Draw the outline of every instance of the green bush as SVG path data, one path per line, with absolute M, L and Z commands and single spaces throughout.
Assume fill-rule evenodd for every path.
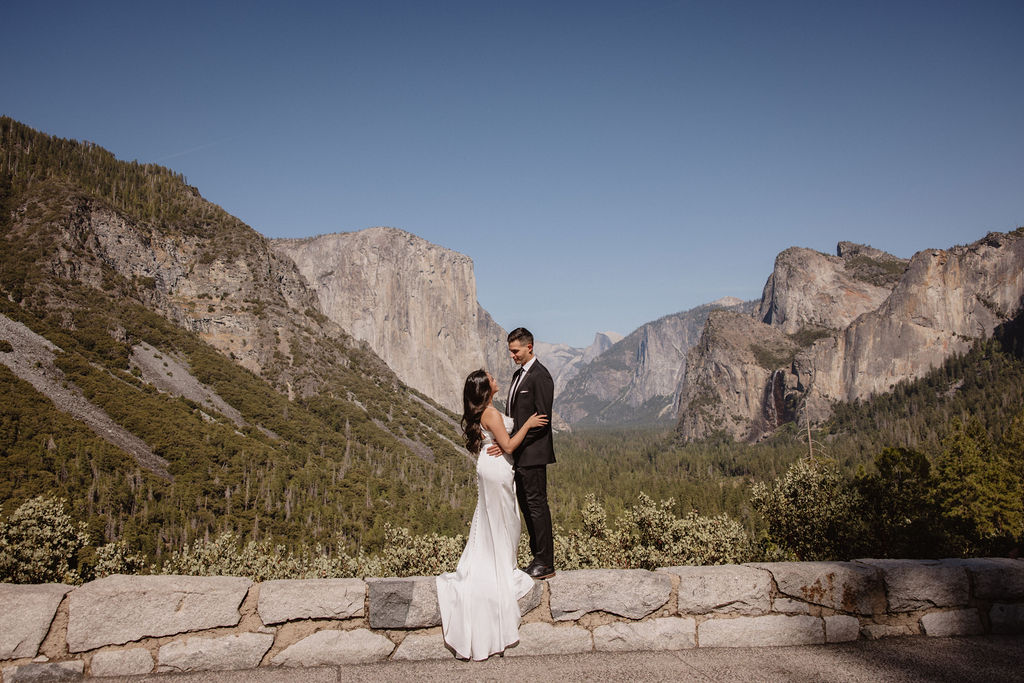
M 833 462 L 805 456 L 793 464 L 781 478 L 770 487 L 761 482 L 752 487 L 751 504 L 765 518 L 770 553 L 780 549 L 801 561 L 847 559 L 858 554 L 860 537 L 857 512 L 861 507 L 860 499 L 855 489 L 841 474 Z
M 368 564 L 363 555 L 353 558 L 340 550 L 333 556 L 328 556 L 319 545 L 311 552 L 305 548 L 300 552 L 290 552 L 282 545 L 274 545 L 265 541 L 250 541 L 242 545 L 235 534 L 227 531 L 211 541 L 195 541 L 192 546 L 172 553 L 159 569 L 160 574 L 204 576 L 242 576 L 258 581 L 294 578 L 348 578 L 366 575 L 361 568 Z
M 125 541 L 121 540 L 116 542 L 108 543 L 96 548 L 95 563 L 91 573 L 95 579 L 115 574 L 140 574 L 146 570 L 146 559 L 140 554 L 132 551 Z
M 386 524 L 384 545 L 378 557 L 378 572 L 373 576 L 427 576 L 454 571 L 466 543 L 466 538 L 460 534 L 452 537 L 433 533 L 413 536 L 407 528 L 397 528 Z
M 740 523 L 723 514 L 715 517 L 704 517 L 691 510 L 685 518 L 678 518 L 672 511 L 676 502 L 672 499 L 656 503 L 642 492 L 634 506 L 624 511 L 612 529 L 608 529 L 605 512 L 593 495 L 588 496 L 584 505 L 582 529 L 563 535 L 556 535 L 556 564 L 563 569 L 594 568 L 640 568 L 653 569 L 666 566 L 738 563 L 753 559 L 753 546 L 749 536 Z
M 0 522 L 0 581 L 16 583 L 44 583 L 53 582 L 78 584 L 83 578 L 79 569 L 79 556 L 89 543 L 86 525 L 81 522 L 76 523 L 65 511 L 63 501 L 52 497 L 38 496 L 25 502 L 14 511 L 6 521 Z

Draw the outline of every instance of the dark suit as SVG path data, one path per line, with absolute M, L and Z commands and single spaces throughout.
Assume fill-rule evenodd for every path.
M 535 562 L 547 567 L 554 567 L 553 539 L 551 517 L 547 499 L 546 466 L 555 462 L 551 425 L 531 429 L 514 453 L 516 493 L 519 504 L 524 516 L 530 539 L 530 546 Z M 510 415 L 514 421 L 513 434 L 536 412 L 552 418 L 552 410 L 554 386 L 550 372 L 536 359 L 516 388 L 514 400 L 510 400 Z

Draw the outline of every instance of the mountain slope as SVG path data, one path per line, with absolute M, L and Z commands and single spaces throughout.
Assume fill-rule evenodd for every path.
M 590 363 L 602 353 L 624 338 L 616 332 L 597 332 L 591 345 L 584 348 L 571 347 L 567 344 L 536 341 L 535 346 L 535 352 L 549 370 L 552 375 L 555 385 L 555 396 L 560 395 L 568 381 L 578 373 L 580 368 Z
M 577 375 L 569 380 L 561 396 L 557 397 L 555 409 L 570 424 L 582 426 L 640 424 L 672 421 L 678 389 L 684 378 L 686 355 L 698 339 L 703 325 L 711 311 L 721 309 L 751 311 L 755 302 L 745 303 L 737 299 L 727 299 L 666 316 L 645 324 L 595 358 L 591 363 L 581 367 Z
M 5 367 L 0 377 L 9 402 L 3 406 L 0 457 L 6 471 L 18 473 L 3 483 L 5 510 L 39 491 L 56 491 L 69 498 L 75 511 L 109 539 L 124 537 L 155 555 L 224 529 L 283 542 L 364 545 L 379 542 L 387 520 L 421 529 L 425 512 L 433 529 L 459 529 L 474 496 L 470 469 L 452 415 L 402 383 L 382 360 L 317 311 L 317 300 L 291 261 L 275 254 L 266 239 L 203 198 L 179 176 L 159 166 L 120 162 L 100 147 L 40 134 L 6 117 L 0 127 L 0 313 L 55 346 L 53 364 L 67 388 L 167 462 L 169 480 L 145 471 L 116 441 L 105 438 Z M 154 380 L 156 373 L 189 374 L 199 395 Z M 23 360 L 24 347 L 7 342 L 4 366 Z

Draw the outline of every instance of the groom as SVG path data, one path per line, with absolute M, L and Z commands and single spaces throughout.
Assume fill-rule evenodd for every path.
M 513 454 L 517 497 L 526 522 L 533 560 L 524 571 L 535 579 L 546 579 L 555 575 L 552 525 L 547 496 L 546 466 L 555 462 L 550 422 L 545 426 L 530 430 L 520 446 Z M 509 391 L 506 412 L 514 421 L 513 434 L 534 412 L 552 418 L 554 384 L 549 372 L 533 354 L 534 337 L 527 329 L 519 327 L 508 334 L 508 348 L 514 362 L 520 367 L 513 376 Z

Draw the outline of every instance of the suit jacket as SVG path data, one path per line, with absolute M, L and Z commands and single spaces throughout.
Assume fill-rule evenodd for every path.
M 552 412 L 554 385 L 549 371 L 537 360 L 516 389 L 516 397 L 513 402 L 510 415 L 514 421 L 513 434 L 525 423 L 533 413 L 547 415 L 550 421 Z M 548 426 L 531 429 L 513 455 L 516 466 L 535 466 L 555 463 L 551 425 L 549 421 Z

